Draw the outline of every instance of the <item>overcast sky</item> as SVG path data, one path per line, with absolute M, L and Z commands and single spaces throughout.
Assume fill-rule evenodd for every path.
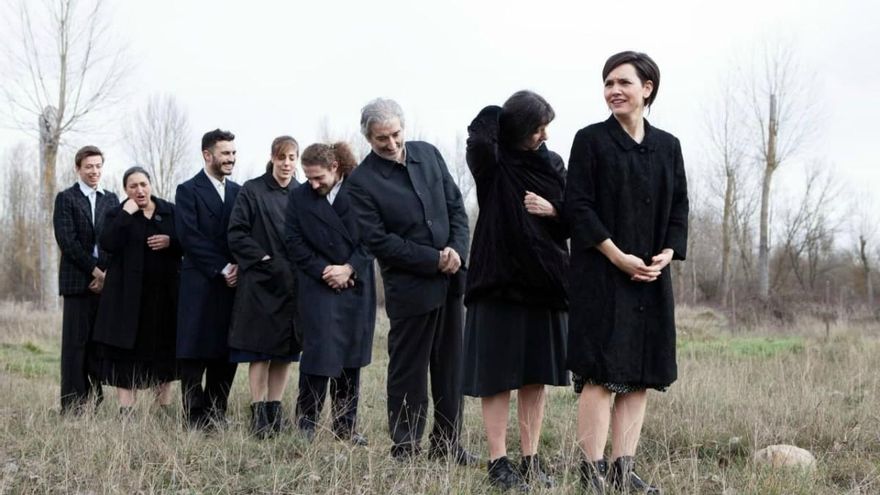
M 574 132 L 609 115 L 602 98 L 601 67 L 609 54 L 628 49 L 647 52 L 658 62 L 663 77 L 650 121 L 681 138 L 689 174 L 699 177 L 708 166 L 705 110 L 713 105 L 723 75 L 736 68 L 735 61 L 749 63 L 763 39 L 789 39 L 816 94 L 818 131 L 807 150 L 783 169 L 778 184 L 795 183 L 803 162 L 815 160 L 837 168 L 850 190 L 869 190 L 880 185 L 874 116 L 880 107 L 880 37 L 875 23 L 880 19 L 880 1 L 742 0 L 735 2 L 676 1 L 656 2 L 387 1 L 383 2 L 293 1 L 111 1 L 113 29 L 128 41 L 135 70 L 126 87 L 126 105 L 98 118 L 107 133 L 75 137 L 70 147 L 92 142 L 108 150 L 107 167 L 120 171 L 133 163 L 119 144 L 117 131 L 133 109 L 153 93 L 172 93 L 188 113 L 192 129 L 192 168 L 201 165 L 197 144 L 202 133 L 218 126 L 235 132 L 240 161 L 234 177 L 241 181 L 257 174 L 268 158 L 270 141 L 279 134 L 292 134 L 304 146 L 314 141 L 322 119 L 338 132 L 356 131 L 361 105 L 378 95 L 397 99 L 406 111 L 409 127 L 438 142 L 452 144 L 483 105 L 500 103 L 513 92 L 526 87 L 544 95 L 555 108 L 558 118 L 551 124 L 548 146 L 567 159 Z M 0 154 L 23 138 L 19 132 L 0 131 Z

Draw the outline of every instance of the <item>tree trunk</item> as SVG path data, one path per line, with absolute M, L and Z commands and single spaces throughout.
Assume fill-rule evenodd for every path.
M 733 203 L 735 194 L 735 186 L 736 177 L 732 170 L 728 167 L 726 177 L 726 187 L 724 201 L 722 225 L 722 242 L 721 265 L 721 274 L 718 295 L 718 301 L 722 307 L 727 307 L 730 289 L 731 267 L 731 248 Z
M 58 133 L 55 108 L 47 107 L 41 117 L 40 128 L 40 156 L 41 176 L 40 181 L 41 205 L 40 246 L 39 272 L 40 276 L 40 299 L 41 307 L 48 309 L 53 309 L 57 307 L 57 295 L 58 291 L 57 282 L 58 254 L 52 228 L 52 215 L 56 190 L 56 166 L 60 137 Z
M 770 108 L 767 147 L 765 151 L 765 167 L 762 185 L 760 220 L 760 231 L 758 261 L 758 294 L 760 299 L 766 302 L 769 297 L 769 256 L 770 252 L 769 237 L 769 219 L 770 197 L 772 177 L 778 165 L 776 157 L 777 128 L 776 111 L 776 97 L 770 94 Z

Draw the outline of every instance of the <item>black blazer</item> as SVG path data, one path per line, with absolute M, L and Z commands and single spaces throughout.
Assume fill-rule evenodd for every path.
M 187 359 L 228 359 L 227 340 L 235 289 L 227 287 L 221 272 L 227 263 L 235 263 L 227 244 L 227 230 L 230 217 L 240 186 L 227 178 L 225 189 L 225 202 L 221 198 L 203 170 L 178 186 L 176 194 L 175 224 L 184 256 L 181 268 L 177 344 L 177 357 Z
M 460 191 L 454 182 L 440 153 L 434 146 L 424 142 L 406 142 L 406 167 L 371 152 L 355 170 L 347 181 L 352 202 L 358 214 L 359 227 L 368 248 L 376 257 L 381 267 L 385 287 L 386 311 L 390 318 L 404 318 L 426 313 L 442 306 L 450 289 L 455 294 L 462 294 L 469 239 L 468 221 Z M 454 276 L 450 277 L 438 271 L 439 251 L 448 246 L 452 247 L 462 258 L 462 269 Z
M 91 219 L 91 208 L 89 200 L 81 191 L 78 183 L 74 183 L 71 187 L 56 194 L 53 216 L 53 223 L 55 238 L 60 249 L 59 288 L 60 295 L 75 295 L 89 293 L 88 286 L 93 278 L 91 273 L 96 266 L 104 271 L 108 265 L 109 258 L 106 252 L 99 248 L 99 255 L 97 259 L 92 256 L 93 249 L 101 233 L 106 212 L 120 203 L 115 193 L 107 191 L 97 196 L 95 210 L 95 225 Z
M 286 242 L 291 259 L 297 264 L 299 287 L 297 325 L 303 336 L 303 353 L 300 365 L 301 372 L 323 376 L 339 376 L 343 368 L 358 368 L 369 364 L 375 324 L 376 300 L 373 258 L 366 249 L 360 237 L 355 216 L 347 190 L 348 181 L 344 181 L 332 205 L 306 183 L 294 190 L 287 207 L 286 224 Z M 353 287 L 337 291 L 329 287 L 322 278 L 324 268 L 330 265 L 342 265 L 348 263 L 354 268 L 356 279 Z
M 107 212 L 99 245 L 112 254 L 96 321 L 93 339 L 117 347 L 128 349 L 134 348 L 139 326 L 143 284 L 144 258 L 144 247 L 146 243 L 145 220 L 141 211 L 130 214 L 124 211 L 120 205 Z M 166 311 L 176 311 L 176 298 L 181 251 L 175 229 L 174 208 L 172 204 L 159 198 L 153 197 L 156 206 L 153 217 L 160 234 L 169 235 L 171 242 L 170 246 L 161 252 L 162 258 L 160 273 L 167 281 L 166 290 L 172 294 L 165 299 L 172 301 Z M 172 323 L 175 318 L 168 318 Z

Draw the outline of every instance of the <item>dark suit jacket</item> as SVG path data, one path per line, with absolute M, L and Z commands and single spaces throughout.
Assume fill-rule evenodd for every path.
M 348 180 L 352 202 L 358 214 L 359 226 L 367 246 L 379 261 L 385 286 L 386 310 L 390 318 L 405 318 L 426 313 L 441 306 L 446 299 L 448 289 L 458 294 L 462 292 L 465 272 L 464 265 L 468 252 L 468 222 L 460 191 L 454 182 L 439 151 L 427 142 L 406 142 L 406 167 L 385 159 L 371 152 L 355 170 Z M 454 276 L 450 277 L 438 271 L 439 251 L 448 246 L 452 247 L 462 258 L 462 269 Z
M 339 376 L 344 368 L 359 368 L 369 364 L 375 323 L 376 303 L 373 258 L 367 251 L 360 237 L 354 212 L 351 208 L 345 180 L 332 205 L 306 183 L 294 190 L 289 202 L 286 217 L 286 241 L 290 257 L 297 264 L 299 287 L 297 325 L 303 336 L 303 353 L 300 365 L 301 372 L 323 376 Z M 355 269 L 356 281 L 355 286 L 336 292 L 322 280 L 323 269 L 329 265 L 342 265 L 348 263 Z
M 88 286 L 93 278 L 91 273 L 96 266 L 105 271 L 109 261 L 107 253 L 99 248 L 99 258 L 93 258 L 93 249 L 101 233 L 106 212 L 120 203 L 115 193 L 107 191 L 97 196 L 95 210 L 95 225 L 92 224 L 90 200 L 81 191 L 78 183 L 74 183 L 71 187 L 56 194 L 53 216 L 54 233 L 61 252 L 59 275 L 59 293 L 64 296 L 89 293 Z
M 181 268 L 178 319 L 177 352 L 178 358 L 191 359 L 224 359 L 228 357 L 227 339 L 235 290 L 226 286 L 222 271 L 227 264 L 235 262 L 229 250 L 227 240 L 227 229 L 231 211 L 241 186 L 227 179 L 225 190 L 225 202 L 221 198 L 203 170 L 189 180 L 178 185 L 176 195 L 176 229 L 184 255 Z

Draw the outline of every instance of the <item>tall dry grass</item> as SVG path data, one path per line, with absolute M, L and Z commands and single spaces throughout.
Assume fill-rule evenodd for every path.
M 485 468 L 462 468 L 421 458 L 402 465 L 390 459 L 385 417 L 386 321 L 380 322 L 372 364 L 363 372 L 360 429 L 371 439 L 369 448 L 352 448 L 322 431 L 311 445 L 292 432 L 267 441 L 255 441 L 246 434 L 247 413 L 246 368 L 239 369 L 231 404 L 232 428 L 212 436 L 185 430 L 177 419 L 178 404 L 169 416 L 156 409 L 144 393 L 132 418 L 123 421 L 117 416 L 111 388 L 107 388 L 108 400 L 94 415 L 64 419 L 57 415 L 59 315 L 31 311 L 22 306 L 6 305 L 0 309 L 0 493 L 486 493 Z M 758 332 L 728 331 L 724 317 L 704 308 L 683 308 L 679 313 L 681 335 L 679 349 L 680 380 L 666 393 L 651 393 L 639 458 L 642 473 L 671 494 L 857 494 L 880 493 L 880 341 L 876 324 L 837 324 L 826 339 L 823 325 L 807 321 L 783 332 L 770 328 Z M 550 390 L 541 449 L 560 486 L 546 493 L 579 493 L 575 466 L 579 458 L 574 440 L 576 397 L 570 389 Z M 815 473 L 768 470 L 750 461 L 755 450 L 772 443 L 792 443 L 812 451 L 819 460 Z M 465 409 L 464 440 L 473 451 L 486 454 L 477 400 L 467 399 Z M 518 458 L 518 437 L 512 408 L 508 441 L 511 457 Z M 292 379 L 285 404 L 290 410 L 297 387 Z

